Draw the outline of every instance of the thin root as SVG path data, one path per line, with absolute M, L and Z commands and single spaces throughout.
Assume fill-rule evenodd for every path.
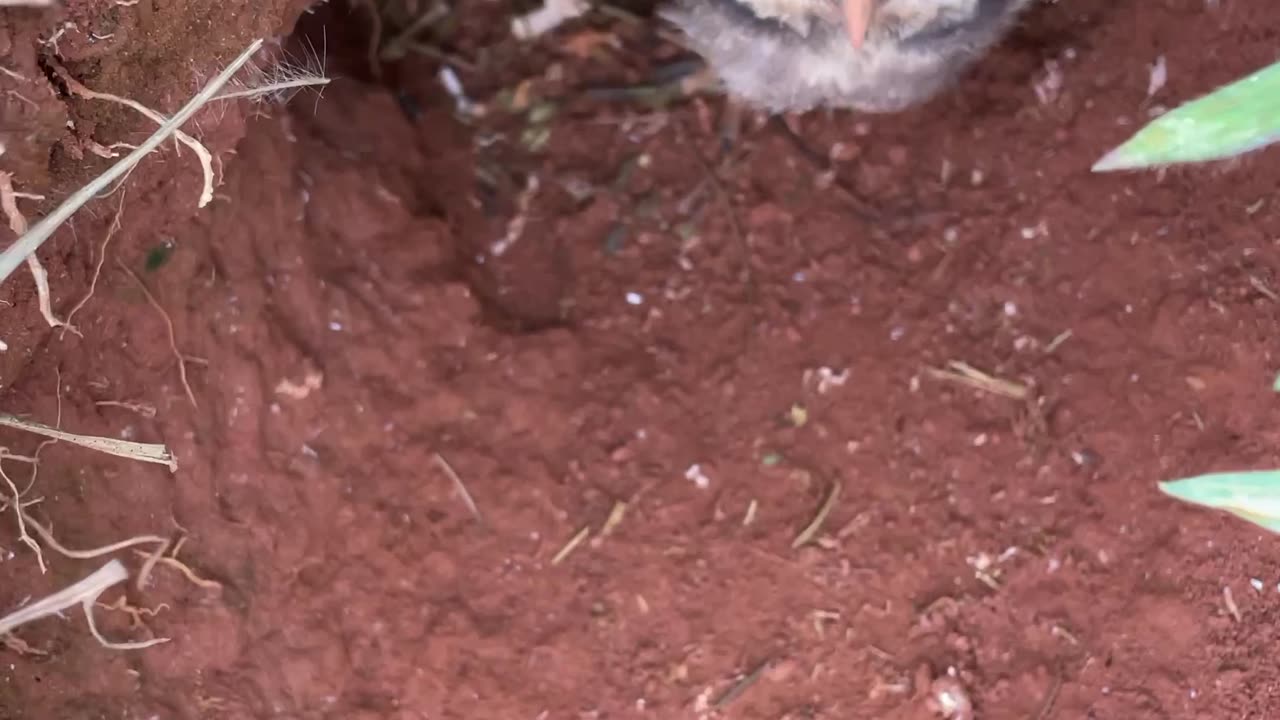
M 134 100 L 111 94 L 94 91 L 75 80 L 65 69 L 55 64 L 53 68 L 71 93 L 83 98 L 109 101 L 131 108 L 159 125 L 163 125 L 170 120 L 160 113 L 145 106 Z M 213 198 L 215 178 L 212 165 L 212 154 L 196 139 L 180 130 L 174 130 L 173 135 L 176 140 L 188 146 L 198 156 L 203 176 L 203 185 L 198 206 L 203 209 Z
M 67 323 L 69 323 L 74 315 L 88 303 L 95 293 L 97 284 L 105 261 L 108 246 L 114 235 L 120 228 L 123 208 L 126 192 L 122 190 L 116 211 L 103 239 L 89 288 L 86 294 L 69 312 L 67 316 Z
M 837 480 L 832 486 L 826 499 L 811 522 L 793 541 L 791 545 L 792 549 L 797 549 L 809 543 L 817 536 L 830 512 L 835 505 L 841 491 L 842 486 Z
M 198 408 L 198 404 L 188 379 L 186 368 L 186 364 L 193 359 L 183 354 L 177 346 L 174 326 L 171 317 L 150 291 L 140 277 L 126 266 L 117 258 L 116 263 L 138 286 L 154 309 L 161 315 L 166 327 L 168 339 L 171 351 L 177 361 L 179 370 L 180 380 L 186 395 L 193 408 Z
M 185 563 L 173 556 L 159 556 L 154 558 L 154 564 L 161 564 L 176 569 L 191 583 L 204 589 L 217 590 L 222 589 L 222 584 L 216 581 L 203 578 L 199 576 Z M 135 550 L 135 554 L 148 559 L 152 558 L 154 555 Z
M 0 463 L 0 476 L 10 489 L 13 500 L 13 507 L 15 511 L 19 533 L 19 540 L 26 545 L 35 553 L 40 570 L 42 574 L 47 572 L 47 567 L 45 563 L 42 550 L 39 543 L 27 533 L 27 517 L 22 508 L 21 496 L 16 485 L 4 470 Z
M 125 596 L 121 595 L 115 602 L 109 605 L 101 602 L 96 603 L 97 607 L 107 610 L 123 612 L 131 618 L 131 626 L 135 628 L 146 627 L 143 617 L 154 618 L 162 611 L 171 609 L 167 603 L 160 603 L 155 609 L 130 604 Z
M 36 287 L 40 312 L 50 327 L 61 327 L 78 335 L 81 334 L 68 321 L 57 318 L 52 309 L 52 301 L 47 272 L 36 255 L 33 253 L 25 258 Z M 0 172 L 0 205 L 8 220 L 8 225 L 17 237 L 21 237 L 28 231 L 28 223 L 17 206 L 16 197 L 12 182 L 12 176 L 5 172 Z

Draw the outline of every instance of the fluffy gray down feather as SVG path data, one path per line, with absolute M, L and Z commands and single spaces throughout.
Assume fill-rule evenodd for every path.
M 855 48 L 846 33 L 839 0 L 674 0 L 661 14 L 683 32 L 693 50 L 704 57 L 730 94 L 749 105 L 772 112 L 804 111 L 818 107 L 849 108 L 872 113 L 894 113 L 932 99 L 1001 39 L 1032 0 L 876 0 L 867 37 L 860 48 Z

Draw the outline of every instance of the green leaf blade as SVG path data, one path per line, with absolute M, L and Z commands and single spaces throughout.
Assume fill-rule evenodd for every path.
M 1171 497 L 1193 505 L 1224 511 L 1275 533 L 1280 533 L 1280 470 L 1253 471 L 1214 473 L 1159 483 L 1160 490 Z
M 1224 86 L 1200 98 L 1188 102 L 1151 121 L 1128 140 L 1101 158 L 1092 168 L 1095 173 L 1220 160 L 1254 151 L 1280 141 L 1280 61 L 1243 78 Z

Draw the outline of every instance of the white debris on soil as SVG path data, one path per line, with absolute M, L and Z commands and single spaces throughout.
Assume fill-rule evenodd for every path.
M 1152 97 L 1162 89 L 1163 89 L 1167 82 L 1168 76 L 1167 64 L 1165 56 L 1161 54 L 1150 67 L 1150 75 L 1147 93 L 1148 98 Z
M 949 668 L 949 673 L 934 680 L 931 686 L 928 701 L 931 710 L 947 720 L 974 720 L 974 712 L 972 703 L 966 691 L 954 675 L 954 670 Z
M 527 40 L 546 33 L 567 21 L 585 14 L 590 7 L 589 3 L 584 0 L 546 0 L 543 7 L 512 19 L 512 34 L 518 39 Z
M 704 473 L 699 464 L 695 463 L 688 468 L 685 473 L 685 478 L 693 483 L 700 489 L 707 489 L 710 484 L 710 478 Z

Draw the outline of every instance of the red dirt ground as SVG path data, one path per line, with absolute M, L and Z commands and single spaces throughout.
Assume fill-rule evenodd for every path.
M 1213 469 L 1275 465 L 1280 418 L 1271 383 L 1280 280 L 1275 153 L 1161 174 L 1091 176 L 1087 167 L 1149 114 L 1275 59 L 1280 27 L 1271 0 L 1064 1 L 1038 8 L 1014 37 L 952 93 L 915 112 L 884 118 L 818 113 L 791 122 L 807 153 L 775 124 L 750 124 L 727 161 L 718 159 L 718 99 L 679 103 L 665 113 L 576 101 L 560 108 L 542 152 L 522 150 L 523 118 L 497 113 L 470 129 L 457 121 L 426 60 L 388 69 L 393 88 L 366 80 L 364 11 L 336 5 L 306 19 L 301 33 L 329 51 L 330 88 L 279 107 L 210 113 L 198 129 L 226 169 L 215 203 L 197 213 L 194 159 L 169 148 L 146 161 L 117 194 L 94 203 L 42 251 L 61 315 L 85 296 L 114 210 L 124 207 L 95 295 L 73 319 L 84 337 L 46 330 L 25 272 L 5 283 L 0 367 L 4 409 L 73 431 L 168 443 L 181 462 L 176 474 L 59 444 L 44 448 L 30 511 L 72 548 L 96 547 L 136 534 L 186 535 L 181 558 L 210 584 L 198 587 L 164 564 L 129 602 L 162 610 L 135 628 L 121 611 L 96 611 L 112 639 L 172 638 L 146 651 L 108 651 L 93 641 L 78 611 L 22 627 L 0 661 L 0 718 L 791 718 L 936 718 L 934 698 L 948 684 L 969 696 L 979 719 L 1271 718 L 1280 715 L 1277 541 L 1243 522 L 1177 505 L 1157 493 L 1155 481 Z M 78 27 L 109 27 L 130 37 L 105 50 L 68 31 L 58 47 L 65 66 L 86 85 L 172 111 L 256 33 L 290 31 L 300 5 L 84 0 L 66 10 Z M 51 197 L 21 206 L 33 218 L 104 164 L 82 142 L 138 141 L 150 128 L 126 111 L 58 98 L 36 62 L 37 39 L 57 32 L 55 13 L 0 12 L 0 61 L 6 69 L 0 132 L 19 189 Z M 536 93 L 570 99 L 586 81 L 639 79 L 657 44 L 649 27 L 614 27 L 625 47 L 580 60 L 564 50 L 593 40 L 574 25 L 528 49 L 505 38 L 496 5 L 468 10 L 452 51 L 506 69 L 460 75 L 477 100 L 530 76 Z M 68 585 L 100 565 L 47 553 L 47 575 L 18 539 L 11 511 L 0 536 L 0 613 Z M 928 373 L 954 359 L 1033 388 L 1028 403 L 977 392 Z M 135 270 L 170 315 L 198 405 L 186 400 L 163 320 L 116 260 Z M 539 177 L 522 234 L 500 258 L 489 253 L 517 211 L 526 172 Z M 790 548 L 837 484 L 841 489 L 813 544 Z M 434 458 L 445 457 L 475 499 L 477 520 Z M 1047 59 L 1060 62 L 1061 91 L 1038 102 Z M 1165 55 L 1169 85 L 1148 101 L 1149 65 Z M 33 437 L 7 431 L 2 440 L 15 454 L 35 451 Z M 24 485 L 30 467 L 6 460 L 4 469 Z M 555 556 L 585 527 L 589 535 L 558 563 Z

